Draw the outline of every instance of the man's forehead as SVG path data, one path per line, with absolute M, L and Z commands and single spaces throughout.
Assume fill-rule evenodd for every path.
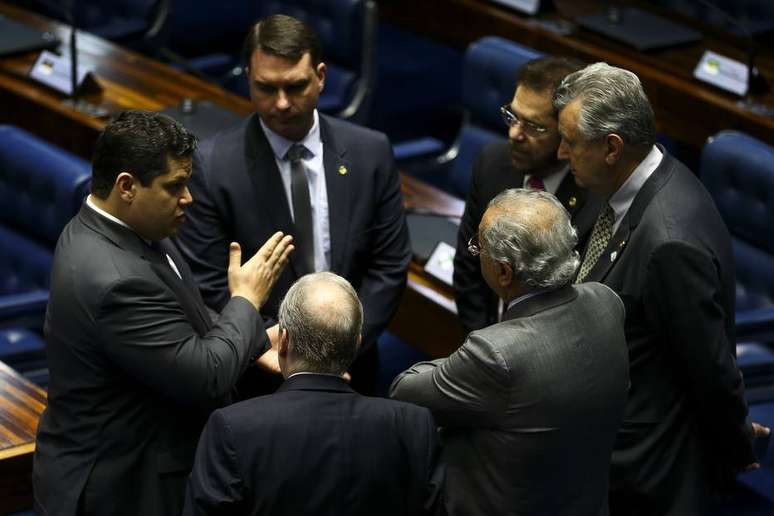
M 556 119 L 552 101 L 552 93 L 550 90 L 538 91 L 522 86 L 518 86 L 511 103 L 511 108 L 513 112 L 526 118 L 540 119 L 544 121 Z
M 296 61 L 280 56 L 267 53 L 257 49 L 251 56 L 251 63 L 250 70 L 252 80 L 266 81 L 282 79 L 286 80 L 301 79 L 306 78 L 314 69 L 309 52 L 305 52 L 300 59 Z

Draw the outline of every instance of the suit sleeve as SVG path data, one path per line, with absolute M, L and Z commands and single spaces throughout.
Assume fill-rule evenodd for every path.
M 390 394 L 393 398 L 426 407 L 431 411 L 437 423 L 442 426 L 469 427 L 487 427 L 500 419 L 507 406 L 509 393 L 502 385 L 509 385 L 510 372 L 507 363 L 497 350 L 478 333 L 473 332 L 460 348 L 447 358 L 428 362 L 420 362 L 398 376 L 391 386 Z
M 372 224 L 369 229 L 371 250 L 368 265 L 358 292 L 364 311 L 363 342 L 367 345 L 373 343 L 385 328 L 398 306 L 406 283 L 406 276 L 411 257 L 411 252 L 398 172 L 386 137 L 382 136 L 383 140 L 380 144 L 381 157 L 376 180 L 380 182 L 378 187 L 375 211 Z
M 244 483 L 238 466 L 237 455 L 234 445 L 231 429 L 221 411 L 215 411 L 210 417 L 200 437 L 193 468 L 188 483 L 183 513 L 184 516 L 210 516 L 240 514 L 240 509 L 244 501 Z
M 134 277 L 122 279 L 106 288 L 100 297 L 96 326 L 99 330 L 98 340 L 109 358 L 129 375 L 155 392 L 181 405 L 197 407 L 206 412 L 224 404 L 237 380 L 261 348 L 265 332 L 259 314 L 247 300 L 238 296 L 231 299 L 212 328 L 204 335 L 197 334 L 173 294 L 157 283 L 141 278 Z
M 734 474 L 740 468 L 754 461 L 751 443 L 751 430 L 746 422 L 747 408 L 744 396 L 744 385 L 734 357 L 734 342 L 729 342 L 727 326 L 732 324 L 723 308 L 721 283 L 717 267 L 709 254 L 684 242 L 670 242 L 654 250 L 648 266 L 644 304 L 650 312 L 649 316 L 657 322 L 668 339 L 666 351 L 675 357 L 674 373 L 677 378 L 684 378 L 683 384 L 688 391 L 693 405 L 697 407 L 703 434 L 708 436 L 716 460 L 726 469 L 725 475 Z
M 186 210 L 187 221 L 180 228 L 174 240 L 192 270 L 205 302 L 208 306 L 217 311 L 221 311 L 230 298 L 229 294 L 227 274 L 229 255 L 229 233 L 222 223 L 224 219 L 219 212 L 213 199 L 208 180 L 210 151 L 204 149 L 195 153 L 192 166 L 193 171 L 189 187 L 194 202 Z
M 477 234 L 479 224 L 485 209 L 483 195 L 481 188 L 482 175 L 486 167 L 483 153 L 475 162 L 471 183 L 457 237 L 457 245 L 454 261 L 453 283 L 456 290 L 456 304 L 459 318 L 466 332 L 481 329 L 495 323 L 497 319 L 497 298 L 490 290 L 481 274 L 479 258 L 470 254 L 467 248 L 467 244 L 471 237 Z

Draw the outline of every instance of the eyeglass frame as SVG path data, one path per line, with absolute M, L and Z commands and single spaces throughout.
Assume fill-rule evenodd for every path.
M 509 104 L 505 104 L 499 108 L 500 114 L 505 125 L 509 128 L 519 124 L 524 132 L 533 136 L 543 136 L 549 132 L 548 128 L 523 119 L 521 118 L 511 110 Z
M 477 233 L 475 234 L 467 241 L 467 250 L 472 256 L 477 257 L 481 255 L 483 251 L 479 242 Z

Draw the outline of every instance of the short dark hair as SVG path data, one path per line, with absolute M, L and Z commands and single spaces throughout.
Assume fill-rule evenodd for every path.
M 561 83 L 564 78 L 571 73 L 575 72 L 584 68 L 586 64 L 580 60 L 568 57 L 548 56 L 535 59 L 527 63 L 520 71 L 517 80 L 516 87 L 522 86 L 531 90 L 538 92 L 548 91 L 552 96 Z
M 244 65 L 249 66 L 251 57 L 255 51 L 259 50 L 270 55 L 284 58 L 295 63 L 301 59 L 305 53 L 309 53 L 313 67 L 317 67 L 322 60 L 322 48 L 319 38 L 313 29 L 302 21 L 288 15 L 276 14 L 259 20 L 248 32 L 243 45 L 242 54 Z
M 129 172 L 144 186 L 148 186 L 155 177 L 165 174 L 168 170 L 168 157 L 187 158 L 191 157 L 197 146 L 197 139 L 180 124 L 171 118 L 160 113 L 136 110 L 128 110 L 120 113 L 108 124 L 98 138 L 92 162 L 92 194 L 103 199 L 108 197 L 114 185 L 117 176 L 122 172 Z

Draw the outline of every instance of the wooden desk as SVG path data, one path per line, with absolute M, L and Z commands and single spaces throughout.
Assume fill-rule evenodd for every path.
M 28 381 L 5 364 L 0 361 L 0 514 L 5 514 L 30 507 L 32 498 L 31 474 L 32 468 L 32 457 L 35 447 L 35 439 L 38 421 L 46 405 L 46 392 Z
M 130 108 L 157 110 L 176 105 L 184 98 L 207 100 L 245 116 L 253 110 L 250 102 L 205 82 L 89 34 L 79 33 L 79 65 L 93 69 L 104 90 L 100 95 L 88 96 L 87 100 L 113 113 Z M 37 54 L 31 53 L 0 60 L 0 123 L 9 123 L 22 127 L 39 136 L 86 159 L 90 159 L 94 143 L 106 120 L 90 118 L 62 104 L 62 96 L 26 78 Z M 420 265 L 413 263 L 410 268 L 408 287 L 399 311 L 389 329 L 411 344 L 433 356 L 443 356 L 460 345 L 463 331 L 457 322 L 452 292 L 426 275 Z M 409 206 L 425 208 L 458 216 L 462 214 L 462 202 L 418 181 L 404 178 L 403 191 Z M 69 36 L 69 28 L 0 2 L 0 12 L 36 27 L 54 32 L 65 42 Z
M 478 38 L 489 35 L 501 36 L 547 53 L 576 56 L 587 61 L 602 61 L 631 70 L 639 76 L 656 112 L 659 130 L 697 150 L 703 145 L 707 137 L 723 129 L 741 130 L 770 143 L 774 143 L 774 118 L 757 115 L 740 106 L 736 97 L 692 78 L 693 70 L 704 50 L 708 49 L 747 62 L 741 46 L 717 33 L 706 33 L 703 42 L 645 54 L 592 33 L 577 29 L 571 36 L 560 36 L 535 25 L 534 20 L 487 0 L 379 0 L 380 15 L 384 20 L 411 31 L 425 35 L 461 49 Z M 554 0 L 558 12 L 539 18 L 571 20 L 577 16 L 600 11 L 604 2 L 597 0 Z M 774 48 L 761 48 L 757 62 L 758 67 L 770 81 L 774 83 Z M 774 108 L 774 91 L 754 99 Z

